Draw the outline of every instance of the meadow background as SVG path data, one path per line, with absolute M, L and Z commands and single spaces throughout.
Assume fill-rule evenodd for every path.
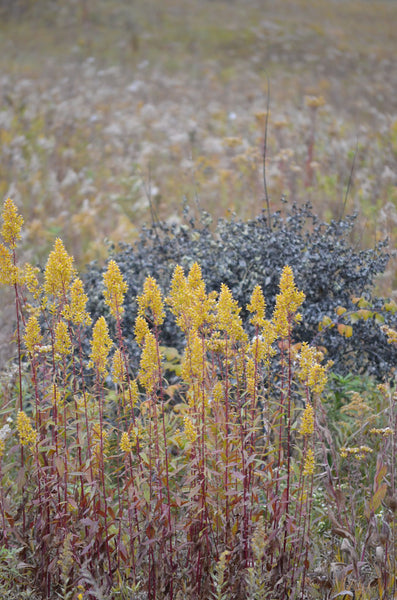
M 67 311 L 74 271 L 61 294 L 51 287 L 47 271 L 36 297 L 27 270 L 19 283 L 25 291 L 18 311 L 26 341 L 10 345 L 15 328 L 12 290 L 2 290 L 0 353 L 4 366 L 1 383 L 4 496 L 0 498 L 3 534 L 0 569 L 3 590 L 32 598 L 136 598 L 197 597 L 270 599 L 274 597 L 343 598 L 395 598 L 395 493 L 396 417 L 394 388 L 351 372 L 325 388 L 326 409 L 319 399 L 324 387 L 303 372 L 301 347 L 293 346 L 292 331 L 283 332 L 274 313 L 268 333 L 279 326 L 274 370 L 269 369 L 270 345 L 260 367 L 276 381 L 262 389 L 257 373 L 259 362 L 253 339 L 246 347 L 233 302 L 205 298 L 195 270 L 186 286 L 196 310 L 206 312 L 208 330 L 185 331 L 187 354 L 161 347 L 161 318 L 147 299 L 142 311 L 156 337 L 146 364 L 140 363 L 137 383 L 131 384 L 117 310 L 108 302 L 118 356 L 111 385 L 99 367 L 89 376 L 81 354 L 70 374 L 68 337 L 58 341 L 66 318 L 74 352 L 96 353 L 81 344 L 80 330 Z M 263 175 L 263 150 L 267 116 L 266 183 L 271 212 L 310 202 L 321 220 L 338 219 L 357 210 L 357 225 L 348 235 L 353 249 L 369 248 L 386 237 L 393 252 L 397 236 L 397 80 L 394 2 L 289 0 L 277 1 L 97 1 L 4 0 L 0 1 L 0 197 L 12 197 L 25 221 L 18 250 L 19 265 L 27 261 L 43 272 L 56 237 L 60 237 L 81 273 L 93 259 L 104 266 L 111 244 L 137 241 L 142 224 L 165 219 L 170 225 L 182 223 L 185 204 L 199 218 L 203 209 L 215 218 L 251 219 L 266 208 Z M 355 337 L 349 323 L 384 317 L 357 297 L 357 313 L 339 307 L 322 326 L 339 325 L 341 338 Z M 392 257 L 376 285 L 376 293 L 397 299 L 396 259 Z M 45 339 L 25 337 L 29 316 L 41 313 Z M 315 476 L 309 448 L 331 466 Z M 317 376 L 329 372 L 316 352 L 310 359 Z M 36 355 L 36 346 L 52 346 L 53 364 Z M 207 377 L 185 366 L 195 353 Z M 307 403 L 316 409 L 316 439 L 310 415 L 303 419 Z M 17 345 L 24 351 L 20 381 L 15 359 Z M 257 412 L 256 395 L 267 402 L 267 415 Z M 215 315 L 226 323 L 212 340 Z M 164 371 L 149 371 L 163 352 Z M 15 408 L 33 420 L 15 423 Z M 47 311 L 43 298 L 52 294 L 55 309 Z M 145 329 L 141 322 L 140 344 L 145 355 Z M 184 567 L 177 578 L 174 568 L 181 556 Z M 256 327 L 264 327 L 258 301 Z M 159 562 L 165 566 L 157 575 L 153 566 Z M 203 514 L 205 503 L 218 509 Z M 204 341 L 213 365 L 207 366 Z M 88 565 L 99 556 L 97 571 Z M 58 258 L 70 264 L 58 246 Z M 395 304 L 381 309 L 394 314 Z M 252 398 L 251 410 L 243 398 Z
M 267 159 L 267 184 L 272 209 L 279 209 L 282 194 L 291 202 L 312 201 L 318 215 L 328 218 L 341 215 L 356 146 L 355 168 L 344 212 L 360 211 L 360 243 L 369 245 L 386 234 L 395 246 L 397 220 L 396 207 L 397 147 L 395 39 L 394 28 L 396 9 L 394 2 L 282 0 L 230 2 L 148 1 L 123 2 L 118 0 L 73 2 L 5 0 L 1 3 L 0 45 L 1 77 L 0 147 L 1 151 L 0 196 L 13 197 L 23 212 L 27 228 L 25 243 L 33 261 L 43 262 L 56 235 L 61 235 L 79 265 L 107 255 L 104 240 L 133 241 L 142 222 L 150 221 L 149 200 L 159 218 L 180 218 L 183 199 L 209 210 L 214 217 L 227 215 L 232 211 L 245 218 L 255 216 L 264 206 L 262 154 L 268 87 L 270 83 L 270 106 Z M 390 290 L 395 283 L 395 274 L 389 271 L 384 286 Z M 318 109 L 309 104 L 312 97 L 320 98 Z

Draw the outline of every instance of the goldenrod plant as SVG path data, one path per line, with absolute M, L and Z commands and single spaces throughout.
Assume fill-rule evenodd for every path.
M 0 269 L 3 284 L 14 289 L 16 316 L 16 357 L 2 377 L 0 423 L 0 490 L 1 556 L 19 556 L 20 562 L 12 564 L 15 587 L 23 594 L 29 588 L 38 598 L 77 600 L 129 598 L 156 600 L 186 598 L 208 600 L 336 598 L 343 593 L 366 599 L 394 599 L 396 582 L 395 483 L 396 394 L 386 383 L 373 392 L 352 393 L 349 403 L 338 407 L 344 444 L 335 438 L 327 415 L 332 391 L 326 386 L 333 364 L 326 360 L 325 349 L 295 339 L 294 333 L 302 318 L 305 293 L 298 288 L 290 265 L 283 267 L 273 310 L 269 315 L 263 290 L 256 284 L 244 306 L 249 316 L 249 327 L 244 326 L 241 307 L 226 284 L 208 292 L 199 263 L 195 263 L 186 271 L 177 264 L 166 295 L 154 278 L 148 275 L 136 300 L 137 312 L 133 334 L 141 351 L 137 370 L 130 356 L 122 318 L 129 289 L 116 262 L 111 260 L 103 277 L 104 299 L 109 309 L 108 320 L 102 314 L 93 324 L 87 310 L 88 299 L 72 259 L 60 239 L 56 239 L 42 275 L 30 265 L 19 265 L 17 251 L 23 222 L 13 201 L 4 204 Z M 170 312 L 185 341 L 180 354 L 162 344 L 162 328 Z M 169 356 L 179 363 L 171 382 L 167 380 Z M 390 344 L 395 343 L 395 331 L 389 327 L 386 332 Z

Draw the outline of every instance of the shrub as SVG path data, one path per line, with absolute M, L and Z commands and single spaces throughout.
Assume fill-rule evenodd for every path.
M 341 335 L 336 328 L 326 327 L 319 333 L 319 323 L 326 316 L 330 316 L 332 322 L 336 323 L 335 308 L 342 306 L 349 312 L 356 309 L 351 297 L 370 297 L 376 276 L 384 272 L 388 259 L 385 242 L 378 243 L 373 249 L 357 250 L 351 241 L 355 220 L 354 215 L 329 223 L 320 222 L 309 205 L 289 207 L 284 217 L 279 213 L 272 215 L 270 225 L 265 213 L 250 221 L 220 220 L 213 231 L 209 214 L 203 213 L 200 221 L 186 217 L 184 225 L 172 225 L 162 222 L 142 230 L 139 243 L 134 246 L 123 245 L 120 251 L 113 250 L 110 257 L 116 260 L 129 287 L 124 320 L 126 339 L 131 355 L 138 356 L 132 333 L 137 312 L 136 297 L 147 275 L 155 277 L 163 290 L 167 290 L 176 263 L 188 270 L 196 260 L 200 265 L 209 291 L 218 290 L 222 282 L 226 284 L 242 308 L 241 316 L 245 325 L 249 326 L 249 316 L 245 307 L 246 299 L 256 285 L 260 285 L 267 300 L 267 315 L 271 315 L 278 290 L 278 282 L 283 266 L 288 263 L 293 269 L 298 286 L 305 290 L 306 298 L 302 310 L 302 321 L 294 333 L 298 341 L 311 341 L 316 335 L 316 343 L 323 345 L 334 362 L 335 371 L 344 374 L 350 371 L 371 373 L 380 379 L 389 378 L 397 361 L 396 349 L 388 345 L 374 318 L 359 321 L 355 327 L 357 334 L 354 339 Z M 89 299 L 88 309 L 94 318 L 108 314 L 103 299 L 102 270 L 92 263 L 84 277 Z M 167 318 L 163 328 L 163 344 L 183 349 L 183 339 L 172 318 Z M 372 297 L 374 311 L 381 312 L 387 324 L 394 327 L 396 319 L 393 313 L 384 311 L 385 300 Z

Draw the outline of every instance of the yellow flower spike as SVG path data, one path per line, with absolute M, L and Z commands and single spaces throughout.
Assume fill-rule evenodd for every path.
M 91 351 L 89 367 L 95 367 L 101 376 L 106 377 L 107 373 L 106 367 L 109 353 L 113 343 L 108 333 L 108 326 L 103 316 L 97 320 L 94 326 L 93 333 L 93 337 L 91 343 Z
M 298 378 L 314 392 L 321 393 L 323 390 L 327 381 L 327 366 L 323 366 L 318 363 L 323 357 L 323 353 L 317 349 L 308 345 L 307 342 L 303 342 L 301 348 L 299 359 L 299 363 Z
M 309 402 L 307 402 L 305 409 L 303 412 L 299 432 L 302 436 L 309 436 L 313 435 L 314 431 L 314 410 L 312 404 Z
M 13 285 L 17 282 L 18 272 L 17 267 L 13 264 L 12 255 L 11 251 L 4 246 L 4 245 L 0 243 L 0 283 L 4 285 Z
M 71 349 L 71 342 L 69 334 L 68 327 L 65 321 L 59 321 L 56 326 L 55 331 L 55 339 L 54 348 L 55 352 L 62 356 L 65 356 L 70 353 Z
M 191 443 L 194 443 L 198 436 L 197 431 L 190 417 L 186 415 L 184 417 L 184 429 L 187 440 Z
M 86 305 L 88 300 L 88 296 L 84 292 L 83 284 L 80 278 L 76 278 L 70 287 L 69 294 L 70 292 L 70 302 L 65 307 L 62 313 L 65 319 L 70 321 L 75 324 L 86 325 L 91 325 L 92 320 L 86 309 Z
M 216 404 L 220 404 L 224 401 L 225 395 L 225 391 L 223 385 L 221 381 L 217 381 L 214 386 L 213 389 L 213 397 Z
M 311 371 L 308 382 L 309 387 L 316 393 L 321 394 L 327 382 L 328 377 L 327 376 L 327 367 L 316 363 Z
M 159 326 L 163 323 L 165 315 L 164 310 L 164 306 L 161 291 L 155 279 L 149 276 L 146 279 L 144 283 L 142 295 L 138 296 L 137 300 L 138 304 L 138 315 L 150 319 L 154 325 Z
M 24 265 L 23 276 L 23 282 L 26 286 L 29 292 L 33 294 L 35 298 L 38 298 L 40 290 L 39 287 L 39 283 L 37 275 L 41 270 L 37 267 L 33 267 L 31 264 L 27 263 Z
M 138 384 L 136 380 L 135 379 L 130 382 L 129 390 L 131 405 L 134 407 L 137 405 L 139 398 L 139 393 Z
M 120 385 L 125 382 L 126 376 L 124 362 L 122 354 L 120 349 L 116 349 L 116 350 L 113 356 L 112 369 L 113 377 L 113 381 L 116 385 Z
M 189 289 L 193 292 L 200 290 L 205 292 L 205 285 L 202 277 L 202 273 L 201 268 L 197 262 L 193 264 L 190 270 L 187 278 L 187 282 Z
M 138 316 L 135 323 L 135 338 L 138 345 L 141 346 L 143 343 L 147 334 L 151 332 L 150 331 L 146 320 L 143 316 L 139 315 Z
M 149 394 L 157 387 L 160 375 L 159 370 L 156 339 L 152 333 L 148 333 L 145 338 L 140 361 L 140 368 L 138 376 L 140 382 L 148 394 Z
M 261 327 L 264 325 L 265 319 L 265 313 L 266 305 L 262 289 L 259 285 L 256 285 L 251 296 L 250 302 L 247 306 L 247 310 L 252 313 L 254 313 L 250 320 L 250 321 L 254 326 Z
M 167 301 L 171 308 L 171 312 L 177 317 L 186 305 L 187 287 L 187 280 L 184 274 L 183 268 L 178 264 L 175 268 L 171 282 L 169 298 L 168 296 Z M 182 326 L 179 322 L 178 324 L 182 329 Z
M 221 290 L 219 296 L 217 307 L 216 322 L 219 329 L 227 333 L 230 338 L 234 341 L 245 341 L 247 337 L 242 325 L 242 321 L 239 315 L 241 309 L 238 307 L 238 303 L 233 298 L 231 291 L 225 284 L 221 284 Z
M 195 382 L 202 383 L 204 364 L 205 366 L 205 358 L 202 340 L 198 336 L 196 331 L 192 330 L 189 335 L 186 351 L 182 363 L 181 373 L 183 380 L 187 383 L 191 383 Z
M 282 272 L 279 285 L 280 291 L 276 298 L 276 303 L 273 315 L 273 320 L 278 334 L 281 338 L 285 338 L 290 335 L 293 321 L 298 323 L 301 319 L 301 315 L 297 311 L 302 304 L 305 298 L 305 294 L 297 290 L 294 281 L 293 273 L 291 267 L 285 266 Z
M 33 451 L 37 440 L 37 433 L 31 425 L 31 421 L 24 411 L 19 411 L 17 415 L 17 420 L 16 424 L 19 437 L 20 444 L 23 446 L 29 446 Z
M 123 432 L 121 436 L 120 443 L 119 445 L 122 452 L 127 453 L 131 452 L 132 450 L 132 445 L 128 432 Z
M 24 339 L 27 350 L 32 354 L 34 354 L 36 347 L 40 345 L 44 337 L 41 334 L 40 326 L 36 316 L 35 315 L 31 315 L 26 325 L 25 330 Z
M 176 323 L 186 335 L 192 329 L 199 330 L 205 323 L 211 327 L 214 321 L 214 316 L 213 311 L 215 304 L 216 293 L 206 294 L 205 284 L 202 278 L 202 274 L 200 266 L 195 262 L 190 270 L 187 278 L 185 278 L 182 267 L 178 265 L 175 269 L 171 284 L 170 294 L 167 301 L 171 307 L 171 311 L 176 317 Z
M 11 249 L 15 249 L 17 245 L 17 241 L 21 239 L 21 231 L 24 221 L 22 216 L 18 214 L 17 208 L 13 201 L 9 198 L 5 201 L 2 215 L 3 223 L 2 230 L 2 234 L 4 241 Z
M 306 476 L 312 475 L 314 473 L 315 465 L 315 460 L 314 453 L 312 448 L 308 448 L 306 453 L 303 470 L 303 475 Z
M 106 304 L 109 306 L 112 316 L 116 317 L 122 315 L 124 311 L 123 304 L 125 295 L 128 288 L 127 284 L 124 280 L 117 263 L 113 260 L 108 263 L 108 268 L 103 277 L 105 287 L 104 294 Z
M 55 242 L 54 247 L 50 254 L 46 265 L 44 277 L 45 279 L 44 286 L 44 290 L 47 295 L 52 295 L 58 299 L 64 297 L 68 291 L 72 280 L 76 276 L 76 271 L 73 265 L 73 257 L 69 256 L 66 250 L 61 239 L 57 238 Z
M 198 263 L 194 263 L 189 272 L 187 280 L 187 297 L 182 301 L 185 307 L 188 306 L 188 309 L 191 327 L 197 329 L 201 328 L 206 323 L 212 325 L 214 321 L 214 317 L 213 310 L 215 305 L 216 293 L 206 294 L 206 288 L 202 276 L 201 268 Z

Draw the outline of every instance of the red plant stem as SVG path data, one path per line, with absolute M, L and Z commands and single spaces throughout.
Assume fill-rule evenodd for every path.
M 91 456 L 91 440 L 90 429 L 88 421 L 88 410 L 86 390 L 85 382 L 84 377 L 84 367 L 82 343 L 81 336 L 81 331 L 79 327 L 77 334 L 78 340 L 79 363 L 80 367 L 80 376 L 82 384 L 82 392 L 84 404 L 84 414 L 86 431 L 87 441 L 87 455 L 88 459 L 90 476 L 90 480 L 93 481 L 93 476 Z M 81 452 L 81 447 L 79 442 L 79 447 Z
M 14 283 L 15 299 L 15 303 L 17 326 L 17 341 L 18 363 L 19 396 L 19 410 L 22 411 L 23 409 L 22 384 L 22 375 L 21 352 L 21 344 L 20 321 L 22 313 L 20 309 L 20 305 L 17 282 Z M 26 526 L 26 522 L 25 503 L 23 503 L 22 512 L 23 529 L 23 533 L 25 533 Z M 25 467 L 24 466 L 24 451 L 22 443 L 20 446 L 20 450 L 21 468 Z M 13 254 L 13 263 L 16 267 L 16 255 L 14 249 Z M 23 494 L 23 488 L 22 491 Z
M 104 454 L 103 431 L 103 388 L 100 384 L 100 378 L 98 368 L 96 374 L 98 395 L 99 407 L 100 431 L 100 460 L 99 469 L 100 473 L 103 497 L 104 505 L 104 523 L 106 540 L 105 544 L 108 563 L 109 576 L 112 571 L 111 566 L 110 550 L 108 536 L 108 507 L 106 489 L 104 471 L 104 460 L 103 462 Z
M 67 436 L 67 407 L 65 390 L 67 378 L 66 361 L 65 355 L 63 358 L 63 374 L 64 386 L 62 402 L 63 402 L 63 413 L 64 441 L 64 487 L 65 487 L 64 491 L 65 513 L 68 509 L 68 459 Z
M 162 382 L 162 377 L 161 358 L 159 344 L 158 329 L 156 324 L 155 331 L 156 347 L 158 367 L 158 378 L 160 389 L 160 394 L 162 418 L 162 430 L 164 443 L 165 463 L 166 486 L 167 496 L 167 502 L 168 524 L 171 571 L 173 574 L 173 544 L 172 539 L 173 535 L 172 531 L 171 508 L 170 486 L 169 481 L 169 462 L 165 421 L 164 396 L 164 390 Z M 173 578 L 172 576 L 170 581 L 169 600 L 173 600 Z M 159 481 L 161 486 L 161 477 L 159 472 Z
M 74 347 L 71 352 L 72 360 L 72 371 L 73 393 L 74 405 L 75 417 L 77 449 L 79 470 L 80 475 L 79 478 L 80 482 L 81 498 L 83 502 L 85 495 L 83 475 L 82 452 L 81 442 L 80 435 L 80 421 L 77 400 L 77 389 L 76 364 L 74 352 Z M 79 352 L 81 352 L 80 327 L 78 325 L 78 330 Z M 72 340 L 72 328 L 69 322 L 69 335 Z M 84 388 L 84 379 L 83 374 L 81 379 L 83 390 Z
M 313 474 L 311 474 L 311 479 L 310 486 L 309 497 L 306 502 L 306 509 L 305 514 L 307 525 L 307 532 L 305 537 L 303 531 L 303 535 L 305 538 L 305 544 L 306 548 L 305 553 L 304 565 L 302 577 L 301 594 L 301 600 L 304 600 L 305 596 L 305 582 L 307 570 L 308 560 L 309 543 L 310 529 L 311 513 L 313 497 L 313 480 L 314 482 Z
M 257 401 L 258 371 L 258 345 L 259 327 L 256 326 L 255 334 L 256 344 L 255 342 L 254 369 L 254 392 L 251 400 L 250 415 L 250 422 L 249 426 L 251 431 L 250 438 L 250 443 L 245 447 L 248 449 L 250 459 L 255 452 L 256 440 L 257 435 L 255 429 L 255 421 Z M 250 460 L 248 468 L 248 473 L 244 475 L 244 512 L 246 535 L 246 560 L 248 560 L 248 546 L 249 528 L 248 524 L 252 521 L 252 507 L 254 503 L 253 472 L 254 474 L 254 462 Z M 250 507 L 248 511 L 247 504 L 248 491 L 250 495 Z
M 291 453 L 291 406 L 292 384 L 292 369 L 291 346 L 291 323 L 289 318 L 288 352 L 288 394 L 287 417 L 287 476 L 286 499 L 285 517 L 284 546 L 284 552 L 286 551 L 287 531 L 289 513 L 290 493 L 290 475 Z
M 282 340 L 281 345 L 280 368 L 281 368 L 280 377 L 280 405 L 277 411 L 279 420 L 278 450 L 277 465 L 276 492 L 276 496 L 278 495 L 280 482 L 280 472 L 281 464 L 282 444 L 283 421 L 284 401 L 284 383 L 285 379 L 284 368 L 284 345 Z
M 225 500 L 225 545 L 228 546 L 229 530 L 230 525 L 229 520 L 229 488 L 228 484 L 229 476 L 229 404 L 229 384 L 228 361 L 228 338 L 226 334 L 225 341 L 225 471 L 224 478 Z
M 301 528 L 303 508 L 303 497 L 304 493 L 303 484 L 303 478 L 304 458 L 306 454 L 307 450 L 308 443 L 308 439 L 305 435 L 304 444 L 302 454 L 302 458 L 300 470 L 298 486 L 299 500 L 296 510 L 295 520 L 296 524 L 296 530 L 298 534 Z M 298 552 L 295 552 L 290 554 L 288 569 L 292 568 L 291 567 L 291 562 L 293 562 L 293 567 L 292 582 L 294 579 L 294 573 L 296 565 L 296 557 L 300 556 L 302 549 Z M 309 388 L 310 387 L 306 386 L 306 403 L 310 402 L 310 395 Z
M 3 475 L 1 467 L 1 463 L 0 465 L 0 505 L 2 524 L 2 532 L 3 536 L 2 543 L 2 545 L 3 543 L 5 548 L 8 548 L 8 539 L 6 522 L 4 508 L 4 492 L 2 483 Z
M 204 335 L 201 336 L 202 344 L 202 354 L 203 358 L 202 367 L 202 389 L 201 412 L 201 459 L 200 470 L 201 484 L 202 506 L 202 519 L 201 526 L 203 527 L 204 523 L 204 519 L 208 519 L 207 494 L 206 460 L 206 446 L 205 442 L 206 438 L 206 428 L 205 395 L 205 340 Z M 209 552 L 209 546 L 208 529 L 207 527 L 206 532 L 207 549 Z

